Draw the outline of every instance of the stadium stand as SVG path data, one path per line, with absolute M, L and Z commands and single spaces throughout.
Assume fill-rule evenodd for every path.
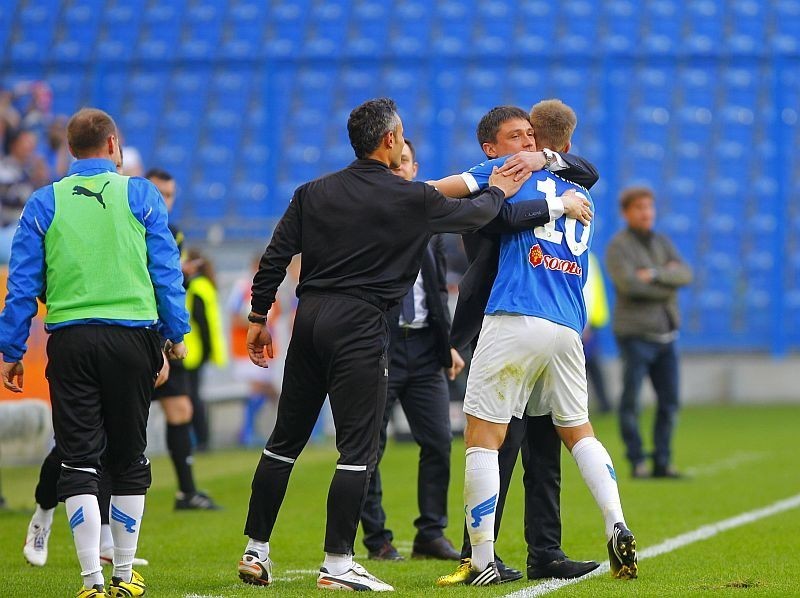
M 262 239 L 299 183 L 344 166 L 352 158 L 343 124 L 350 109 L 369 96 L 392 95 L 402 110 L 408 135 L 417 142 L 425 178 L 460 171 L 482 159 L 473 134 L 478 117 L 494 105 L 512 102 L 526 107 L 542 97 L 560 97 L 575 107 L 580 119 L 574 150 L 595 162 L 603 177 L 593 193 L 600 209 L 596 232 L 599 254 L 619 224 L 616 214 L 616 192 L 627 183 L 646 182 L 657 190 L 660 224 L 698 271 L 698 283 L 680 297 L 688 320 L 682 346 L 691 350 L 770 350 L 778 354 L 800 346 L 798 321 L 800 268 L 800 159 L 793 150 L 800 140 L 797 111 L 800 104 L 800 0 L 648 0 L 583 0 L 566 3 L 561 11 L 545 0 L 444 0 L 379 4 L 365 0 L 171 0 L 6 0 L 0 9 L 1 89 L 32 78 L 45 80 L 52 86 L 55 113 L 69 113 L 90 102 L 116 114 L 128 142 L 139 149 L 146 164 L 160 164 L 174 173 L 192 200 L 178 203 L 177 214 L 191 235 L 221 225 L 227 239 Z

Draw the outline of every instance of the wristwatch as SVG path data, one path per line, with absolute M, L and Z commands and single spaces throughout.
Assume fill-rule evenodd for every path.
M 247 317 L 248 321 L 256 324 L 265 325 L 267 321 L 267 316 L 263 316 L 255 314 L 251 312 Z
M 543 168 L 545 171 L 552 165 L 555 160 L 555 154 L 549 149 L 543 147 L 542 152 L 545 157 L 545 162 Z

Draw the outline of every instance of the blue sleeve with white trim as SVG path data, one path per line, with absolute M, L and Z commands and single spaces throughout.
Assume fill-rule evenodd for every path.
M 7 285 L 7 293 L 3 310 L 0 314 L 0 351 L 3 355 L 3 361 L 10 363 L 20 361 L 27 349 L 26 343 L 30 332 L 31 321 L 38 311 L 37 298 L 44 291 L 45 259 L 44 236 L 53 218 L 55 205 L 52 185 L 35 191 L 26 204 L 13 238 Z
M 460 175 L 467 185 L 472 194 L 485 189 L 489 186 L 489 180 L 494 166 L 500 167 L 505 163 L 505 158 L 497 158 L 480 163 L 467 171 Z
M 166 338 L 176 343 L 182 341 L 184 335 L 190 330 L 189 318 L 185 303 L 185 292 L 179 254 L 175 240 L 169 229 L 167 209 L 162 197 L 155 185 L 143 178 L 131 177 L 129 181 L 129 204 L 134 215 L 145 227 L 148 258 L 148 269 L 155 292 L 159 321 L 159 332 Z

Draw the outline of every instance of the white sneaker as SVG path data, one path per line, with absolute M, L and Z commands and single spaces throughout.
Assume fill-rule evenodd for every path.
M 320 573 L 317 582 L 317 587 L 321 589 L 336 590 L 361 591 L 394 591 L 393 587 L 370 574 L 364 567 L 359 564 L 354 562 L 350 569 L 341 575 L 331 575 L 324 567 L 320 569 Z
M 51 527 L 45 527 L 31 520 L 28 529 L 26 539 L 23 549 L 24 558 L 32 565 L 37 566 L 45 566 L 48 556 L 48 541 Z
M 113 548 L 108 549 L 100 551 L 100 561 L 101 565 L 113 565 Z M 134 557 L 132 564 L 132 566 L 149 566 L 149 560 L 137 557 Z
M 248 551 L 244 553 L 238 565 L 238 573 L 240 578 L 244 583 L 262 586 L 269 586 L 272 582 L 272 563 L 268 556 L 263 562 L 255 551 Z

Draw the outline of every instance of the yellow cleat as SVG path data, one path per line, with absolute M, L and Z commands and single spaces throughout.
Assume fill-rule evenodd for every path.
M 102 584 L 97 584 L 89 588 L 83 587 L 77 594 L 77 598 L 106 598 L 107 595 Z
M 471 558 L 463 558 L 459 565 L 453 573 L 439 577 L 436 581 L 436 585 L 442 587 L 457 585 L 463 585 L 472 576 L 471 569 Z
M 471 559 L 464 558 L 454 573 L 440 577 L 436 581 L 437 586 L 444 587 L 454 585 L 470 585 L 477 586 L 492 585 L 501 583 L 499 572 L 495 562 L 493 561 L 482 571 L 476 571 L 471 568 Z
M 112 581 L 109 587 L 108 595 L 112 598 L 122 598 L 144 596 L 146 589 L 142 576 L 133 570 L 130 582 L 126 582 L 117 577 L 112 577 Z

